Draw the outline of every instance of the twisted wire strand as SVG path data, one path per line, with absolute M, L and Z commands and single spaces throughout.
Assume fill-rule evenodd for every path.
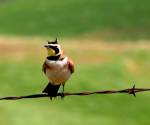
M 62 97 L 63 94 L 63 97 L 68 96 L 83 96 L 97 94 L 108 94 L 121 93 L 125 93 L 133 95 L 135 97 L 136 97 L 136 93 L 147 91 L 150 91 L 150 89 L 148 88 L 136 88 L 134 84 L 132 88 L 131 88 L 119 90 L 105 90 L 101 91 L 87 92 L 76 92 L 78 93 L 70 92 L 66 92 L 62 94 L 63 93 L 59 93 L 56 95 Z M 48 96 L 50 95 L 46 94 L 42 93 L 44 94 L 36 94 L 21 96 L 15 96 L 1 97 L 0 100 L 14 100 L 25 99 L 29 98 L 27 99 L 31 98 L 29 99 L 33 98 L 37 98 L 50 97 Z

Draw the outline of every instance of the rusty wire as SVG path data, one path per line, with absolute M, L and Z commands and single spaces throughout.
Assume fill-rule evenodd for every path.
M 83 96 L 97 94 L 109 94 L 120 93 L 124 93 L 131 94 L 135 97 L 136 97 L 136 93 L 140 92 L 149 91 L 150 91 L 150 89 L 146 88 L 136 88 L 135 85 L 131 88 L 119 90 L 106 90 L 102 91 L 88 92 L 80 92 L 78 93 L 66 92 L 62 94 L 63 93 L 59 93 L 56 95 L 62 97 L 62 95 L 65 96 Z M 30 98 L 36 98 L 49 97 L 49 95 L 47 94 L 42 93 L 44 94 L 36 94 L 21 96 L 15 96 L 1 97 L 0 100 L 16 100 Z

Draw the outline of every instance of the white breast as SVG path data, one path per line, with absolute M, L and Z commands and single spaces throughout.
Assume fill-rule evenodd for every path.
M 62 60 L 55 61 L 51 61 L 47 59 L 46 60 L 46 64 L 51 68 L 47 69 L 46 70 L 46 74 L 49 80 L 52 84 L 56 84 L 56 85 L 60 84 L 64 84 L 69 78 L 71 75 L 71 73 L 68 67 L 68 58 L 66 57 Z

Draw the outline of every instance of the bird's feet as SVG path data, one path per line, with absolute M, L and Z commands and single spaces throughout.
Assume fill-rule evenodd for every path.
M 64 94 L 64 83 L 62 87 L 62 92 L 60 94 L 61 99 L 64 99 L 65 95 Z
M 51 100 L 55 99 L 57 96 L 57 95 L 48 94 L 48 95 L 50 99 Z
M 61 100 L 62 99 L 64 99 L 65 95 L 64 96 L 64 92 L 60 93 Z
M 63 91 L 62 93 L 58 93 L 58 97 L 59 95 L 60 96 L 62 100 L 63 100 L 65 96 Z M 49 95 L 50 100 L 52 100 L 56 98 L 57 96 Z

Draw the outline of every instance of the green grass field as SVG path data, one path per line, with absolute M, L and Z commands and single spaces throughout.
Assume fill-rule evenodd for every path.
M 145 39 L 149 38 L 150 30 L 150 24 L 149 26 L 150 19 L 150 15 L 149 17 L 150 10 L 149 6 L 150 2 L 146 0 L 140 1 L 142 0 L 131 0 L 133 1 L 125 0 L 94 0 L 91 1 L 87 0 L 65 0 L 61 1 L 57 0 L 29 0 L 31 1 L 23 0 L 8 0 L 0 3 L 0 34 L 19 35 L 42 36 L 49 36 L 70 37 L 87 35 L 91 34 L 96 37 L 103 37 L 109 39 L 116 38 L 129 39 L 127 38 L 136 39 Z
M 77 96 L 73 96 L 67 97 L 62 101 L 59 97 L 51 102 L 49 98 L 33 99 L 27 99 L 15 101 L 0 101 L 0 125 L 24 125 L 28 124 L 37 125 L 60 125 L 84 125 L 82 124 L 91 125 L 91 124 L 98 125 L 114 125 L 118 124 L 127 125 L 150 125 L 149 117 L 150 113 L 149 106 L 150 101 L 149 100 L 150 95 L 148 91 L 144 93 L 138 94 L 136 99 L 131 95 L 119 94 L 109 95 L 105 95 Z M 117 44 L 106 44 L 105 46 L 108 50 L 100 49 L 102 44 L 98 43 L 94 43 L 97 47 L 89 48 L 92 46 L 85 42 L 76 50 L 75 44 L 77 47 L 81 43 L 73 42 L 69 44 L 64 42 L 61 42 L 65 49 L 65 52 L 73 58 L 76 64 L 76 72 L 72 77 L 67 83 L 65 88 L 67 92 L 94 91 L 98 90 L 115 89 L 120 89 L 132 87 L 133 83 L 138 87 L 149 87 L 150 75 L 150 67 L 149 63 L 150 59 L 150 54 L 149 49 L 139 48 L 135 49 L 123 47 L 126 45 L 130 47 L 130 43 L 125 43 L 121 49 L 112 49 L 109 47 L 115 48 Z M 15 45 L 13 43 L 4 47 L 12 52 L 10 54 L 9 51 L 5 57 L 1 57 L 0 67 L 1 71 L 0 76 L 0 96 L 19 95 L 23 95 L 36 93 L 40 93 L 47 83 L 47 79 L 41 71 L 41 67 L 45 54 L 46 54 L 43 47 L 39 46 L 41 53 L 37 53 L 37 51 L 31 51 L 33 55 L 29 55 L 18 60 L 18 55 L 15 55 L 16 51 L 20 51 L 15 49 Z M 23 51 L 27 52 L 31 49 L 25 46 L 30 44 L 26 42 L 21 44 L 15 44 L 18 48 L 22 47 Z M 148 43 L 140 45 L 140 46 L 144 45 L 149 48 Z M 87 53 L 81 54 L 81 52 L 86 50 Z M 14 50 L 10 48 L 10 50 L 8 46 L 12 47 L 13 45 Z M 93 61 L 89 60 L 90 57 Z M 35 44 L 39 45 L 41 44 L 33 43 Z M 89 61 L 87 62 L 87 56 Z M 2 48 L 0 51 L 2 52 Z M 14 55 L 12 59 L 11 57 Z

